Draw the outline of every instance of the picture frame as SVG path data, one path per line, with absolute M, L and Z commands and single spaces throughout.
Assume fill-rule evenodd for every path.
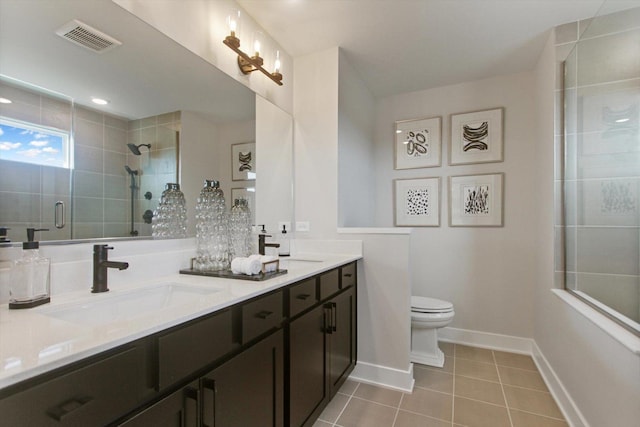
M 454 165 L 497 162 L 503 162 L 503 107 L 494 109 L 451 115 L 451 138 L 449 164 Z
M 394 169 L 407 169 L 433 167 L 437 167 L 441 166 L 441 117 L 435 117 L 433 118 L 428 118 L 398 121 L 395 122 L 395 140 L 394 144 L 395 160 Z
M 440 177 L 427 177 L 429 178 L 399 179 L 394 180 L 395 184 L 395 225 L 399 227 L 436 227 L 440 226 Z
M 450 227 L 462 226 L 475 227 L 473 226 L 499 227 L 503 226 L 503 205 L 504 173 L 493 173 L 489 174 L 454 176 L 449 177 L 449 203 Z
M 255 223 L 255 187 L 241 187 L 239 188 L 231 188 L 231 195 L 230 206 L 234 206 L 235 199 L 246 199 L 251 213 L 252 223 Z
M 231 149 L 232 181 L 242 181 L 255 180 L 256 162 L 256 146 L 255 142 L 247 142 L 245 143 L 232 144 Z

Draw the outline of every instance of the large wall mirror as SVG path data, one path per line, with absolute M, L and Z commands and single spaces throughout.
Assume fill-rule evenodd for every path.
M 589 21 L 579 22 L 580 37 L 565 62 L 564 92 L 565 118 L 564 179 L 565 281 L 566 289 L 640 336 L 640 73 L 640 7 L 619 11 L 616 2 L 605 2 L 598 16 Z
M 150 236 L 152 214 L 167 183 L 179 182 L 187 200 L 190 235 L 194 235 L 195 203 L 204 179 L 218 179 L 230 205 L 233 197 L 247 197 L 254 201 L 255 221 L 275 231 L 278 221 L 291 221 L 293 209 L 291 161 L 292 155 L 291 117 L 221 71 L 109 0 L 77 1 L 72 0 L 38 1 L 1 0 L 0 5 L 0 97 L 12 102 L 0 104 L 0 227 L 9 227 L 8 238 L 14 242 L 24 240 L 26 227 L 49 228 L 40 240 L 64 240 Z M 252 173 L 234 174 L 234 152 L 247 146 L 253 152 Z M 285 124 L 276 128 L 263 124 L 275 115 L 281 117 Z M 92 104 L 93 96 L 107 100 L 107 105 Z M 275 150 L 282 155 L 276 159 L 268 154 Z M 71 31 L 66 37 L 56 34 Z

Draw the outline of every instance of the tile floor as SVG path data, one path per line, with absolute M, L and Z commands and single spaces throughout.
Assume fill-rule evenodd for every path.
M 412 394 L 382 388 L 348 380 L 321 414 L 314 427 L 338 426 L 343 427 L 462 427 L 569 427 L 549 392 L 531 357 L 523 355 L 440 342 L 440 347 L 445 354 L 445 364 L 443 369 L 414 364 L 415 387 Z

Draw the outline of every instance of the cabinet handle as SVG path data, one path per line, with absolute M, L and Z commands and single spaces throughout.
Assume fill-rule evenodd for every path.
M 272 311 L 268 311 L 264 310 L 256 314 L 256 318 L 257 317 L 261 319 L 266 319 L 271 315 L 274 313 Z
M 333 332 L 337 332 L 337 305 L 335 302 L 331 302 L 332 322 L 332 330 Z
M 297 299 L 302 300 L 303 300 L 303 301 L 308 299 L 311 295 L 309 294 L 300 294 L 296 296 Z
M 58 421 L 58 422 L 62 422 L 66 416 L 74 412 L 93 400 L 93 398 L 88 396 L 79 397 L 73 398 L 63 403 L 56 407 L 51 409 L 47 412 L 50 417 Z
M 182 426 L 200 426 L 200 415 L 198 410 L 199 394 L 199 390 L 191 387 L 187 387 L 184 389 L 183 418 Z M 192 400 L 195 407 L 193 413 L 195 413 L 195 422 L 190 422 L 189 412 L 187 406 L 188 400 Z
M 216 385 L 215 380 L 208 378 L 204 378 L 202 381 L 202 386 L 203 390 L 210 390 L 212 393 L 212 398 L 209 404 L 204 393 L 203 396 L 203 403 L 201 408 L 202 412 L 201 414 L 202 424 L 203 427 L 214 427 L 215 423 L 215 411 L 216 389 Z M 210 424 L 206 424 L 205 415 L 209 415 L 205 411 L 205 405 L 210 404 L 211 410 L 212 419 Z
M 333 334 L 333 329 L 331 324 L 332 320 L 332 308 L 331 303 L 328 303 L 324 305 L 324 329 L 325 333 L 329 334 Z

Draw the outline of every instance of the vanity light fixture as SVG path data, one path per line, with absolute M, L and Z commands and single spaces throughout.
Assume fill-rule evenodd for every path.
M 227 17 L 227 23 L 230 33 L 222 42 L 238 54 L 237 62 L 241 72 L 245 75 L 258 70 L 268 77 L 278 85 L 283 85 L 282 81 L 280 53 L 276 50 L 276 57 L 274 65 L 274 71 L 272 74 L 263 67 L 264 59 L 260 56 L 263 39 L 262 33 L 258 32 L 254 33 L 253 48 L 254 53 L 251 57 L 240 49 L 240 40 L 237 35 L 239 29 L 240 15 L 240 11 L 234 11 Z

